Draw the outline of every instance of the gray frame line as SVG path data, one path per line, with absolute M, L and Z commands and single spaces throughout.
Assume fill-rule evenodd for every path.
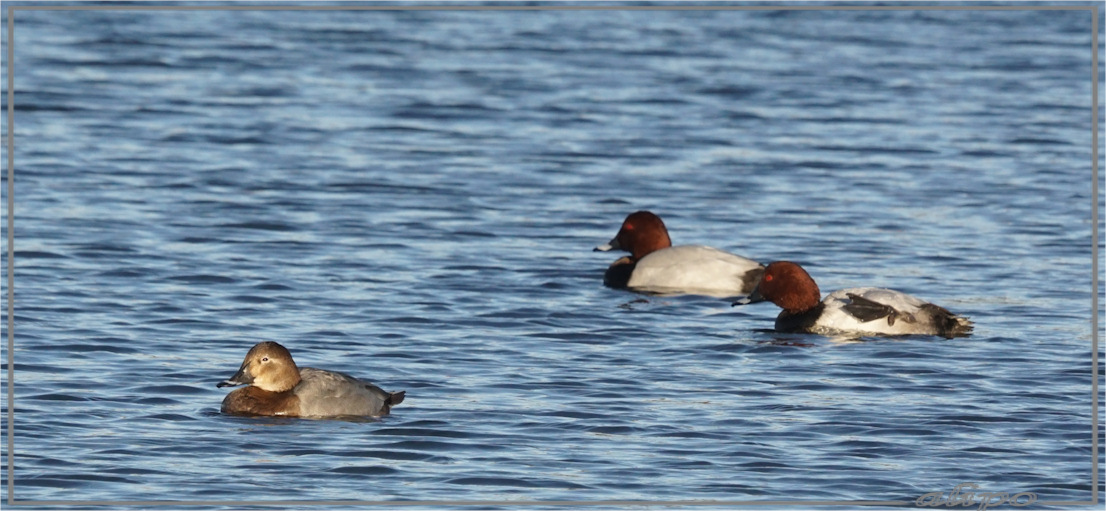
M 914 501 L 736 501 L 714 500 L 640 501 L 626 500 L 564 501 L 419 501 L 415 500 L 379 501 L 342 500 L 338 501 L 175 501 L 114 501 L 14 500 L 14 210 L 14 15 L 17 10 L 32 11 L 712 11 L 967 11 L 1012 11 L 1033 10 L 1056 11 L 1090 11 L 1092 15 L 1092 194 L 1092 310 L 1091 319 L 1092 361 L 1092 497 L 1090 501 L 1039 501 L 1037 505 L 1048 506 L 1098 505 L 1099 501 L 1098 412 L 1099 317 L 1098 312 L 1099 164 L 1098 160 L 1099 10 L 1096 2 L 1091 5 L 847 5 L 763 5 L 751 6 L 729 5 L 460 5 L 80 5 L 26 5 L 9 7 L 7 25 L 7 85 L 8 89 L 7 176 L 7 300 L 7 399 L 7 505 L 16 506 L 86 505 L 91 506 L 343 506 L 497 506 L 520 507 L 556 506 L 785 506 L 789 505 L 856 506 L 915 506 Z
M 1092 132 L 1092 167 L 1093 171 L 1092 186 L 1092 295 L 1092 414 L 1094 421 L 1092 432 L 1092 503 L 1098 504 L 1099 471 L 1098 416 L 1098 385 L 1099 347 L 1098 343 L 1099 307 L 1098 295 L 1099 275 L 1099 253 L 1098 249 L 1099 239 L 1099 172 L 1098 165 L 1099 159 L 1098 142 L 1099 138 L 1098 119 L 1099 105 L 1098 101 L 1099 51 L 1099 12 L 1097 3 L 1093 6 L 1092 37 L 1092 116 L 1091 120 Z
M 14 63 L 14 10 L 9 7 L 7 23 L 7 99 L 8 103 L 7 118 L 7 237 L 7 362 L 7 469 L 8 473 L 7 484 L 9 504 L 13 502 L 14 486 L 14 366 L 13 358 L 14 350 Z
M 865 506 L 914 506 L 913 501 L 838 501 L 830 502 L 804 501 L 722 501 L 700 500 L 660 501 L 615 500 L 593 501 L 412 501 L 362 501 L 354 500 L 332 501 L 51 501 L 22 501 L 6 504 L 17 506 L 40 505 L 58 505 L 77 504 L 95 506 L 186 506 L 206 505 L 211 506 L 368 506 L 440 506 L 444 505 L 461 506 L 529 507 L 600 506 L 771 506 L 796 505 L 842 505 Z
M 647 6 L 613 5 L 443 5 L 322 5 L 316 6 L 294 5 L 230 5 L 216 6 L 194 5 L 75 5 L 11 6 L 17 10 L 53 11 L 58 10 L 90 10 L 147 11 L 169 10 L 184 11 L 212 11 L 216 10 L 235 11 L 428 11 L 635 11 L 702 11 L 725 10 L 762 11 L 795 10 L 799 11 L 818 10 L 869 11 L 920 10 L 969 10 L 992 11 L 1035 10 L 1089 10 L 1092 6 L 1065 5 L 1021 6 L 1008 5 L 1004 6 L 981 5 L 977 6 L 909 5 L 874 5 L 870 6 L 856 5 L 849 6 L 787 5 L 774 6 L 768 5 L 745 6 L 725 5 L 651 5 Z

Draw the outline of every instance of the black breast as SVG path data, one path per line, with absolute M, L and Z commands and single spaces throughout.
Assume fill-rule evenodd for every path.
M 812 332 L 816 322 L 821 315 L 825 307 L 824 303 L 820 303 L 815 307 L 800 313 L 791 313 L 786 310 L 780 313 L 776 320 L 775 329 L 779 332 Z
M 624 257 L 615 261 L 606 271 L 604 275 L 604 285 L 611 288 L 622 289 L 626 288 L 637 262 L 628 257 Z

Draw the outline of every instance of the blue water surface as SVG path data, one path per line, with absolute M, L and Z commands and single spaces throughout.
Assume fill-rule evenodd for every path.
M 1090 501 L 1092 494 L 1092 121 L 1091 14 L 1087 11 L 85 11 L 18 11 L 15 18 L 15 322 L 14 393 L 14 493 L 17 500 L 425 500 L 902 501 L 971 481 L 987 491 L 1034 492 L 1041 501 Z M 898 288 L 972 318 L 977 328 L 970 338 L 835 339 L 770 331 L 778 309 L 768 303 L 736 308 L 716 297 L 647 297 L 602 287 L 602 271 L 618 256 L 590 251 L 614 235 L 626 213 L 650 208 L 664 218 L 676 244 L 704 243 L 766 262 L 783 259 L 802 262 L 824 291 L 866 285 Z M 302 365 L 345 371 L 408 397 L 379 422 L 244 418 L 221 415 L 219 382 L 234 373 L 251 344 L 280 341 Z

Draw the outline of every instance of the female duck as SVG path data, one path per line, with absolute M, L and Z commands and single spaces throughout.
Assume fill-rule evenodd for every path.
M 594 251 L 625 250 L 632 256 L 619 258 L 605 271 L 604 284 L 613 288 L 627 288 L 634 291 L 658 294 L 699 294 L 724 297 L 750 294 L 760 279 L 765 267 L 755 261 L 706 246 L 696 245 L 672 246 L 668 232 L 662 220 L 650 211 L 638 211 L 627 216 L 615 238 L 607 244 L 596 247 Z
M 372 384 L 342 373 L 311 368 L 298 368 L 286 348 L 275 342 L 261 342 L 251 348 L 239 370 L 228 380 L 218 383 L 217 387 L 248 385 L 227 395 L 223 401 L 221 409 L 223 413 L 246 415 L 306 417 L 360 416 L 382 416 L 388 414 L 391 407 L 403 401 L 405 392 L 387 392 Z
M 846 289 L 833 292 L 820 302 L 820 290 L 806 271 L 795 262 L 779 261 L 768 264 L 757 288 L 748 298 L 734 302 L 734 306 L 767 300 L 784 309 L 775 321 L 775 330 L 782 332 L 802 332 L 829 335 L 847 334 L 854 335 L 905 335 L 909 334 L 938 335 L 949 338 L 969 335 L 973 328 L 972 322 L 943 308 L 898 291 L 871 287 Z

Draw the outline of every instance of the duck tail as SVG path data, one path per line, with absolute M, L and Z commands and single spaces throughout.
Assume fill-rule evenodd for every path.
M 396 392 L 390 392 L 387 399 L 387 403 L 389 407 L 397 405 L 403 402 L 405 395 L 405 391 L 398 391 Z
M 956 315 L 941 307 L 931 304 L 926 304 L 931 307 L 932 316 L 937 327 L 939 334 L 947 338 L 962 337 L 970 336 L 974 328 L 973 322 L 964 317 Z
M 952 316 L 953 324 L 949 330 L 952 335 L 949 337 L 964 337 L 969 336 L 973 332 L 974 326 L 972 322 L 966 318 L 959 316 Z

